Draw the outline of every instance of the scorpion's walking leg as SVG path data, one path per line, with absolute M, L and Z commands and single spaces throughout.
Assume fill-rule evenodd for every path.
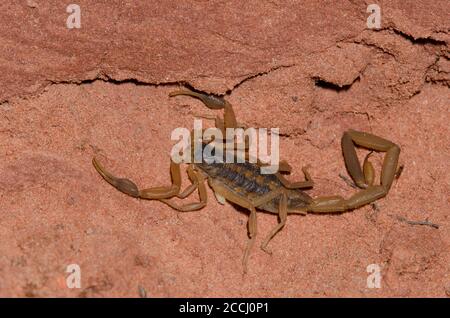
M 285 160 L 280 160 L 279 163 L 279 167 L 278 171 L 285 174 L 290 174 L 292 172 L 292 168 L 289 163 Z
M 248 223 L 248 232 L 249 238 L 244 254 L 243 261 L 244 273 L 248 272 L 247 271 L 247 266 L 248 262 L 249 254 L 254 244 L 256 238 L 257 230 L 256 207 L 260 206 L 270 201 L 279 196 L 283 193 L 283 189 L 274 190 L 252 201 L 248 199 L 239 196 L 229 190 L 223 186 L 219 183 L 210 178 L 209 177 L 208 181 L 213 191 L 218 193 L 222 197 L 229 201 L 249 210 L 250 212 Z
M 160 187 L 156 187 L 139 190 L 135 183 L 128 179 L 116 177 L 102 167 L 102 166 L 95 157 L 92 161 L 98 173 L 109 183 L 122 192 L 136 198 L 151 199 L 165 199 L 180 195 L 181 179 L 180 165 L 171 161 L 170 169 L 172 182 L 172 186 Z M 194 191 L 196 188 L 191 186 L 182 193 L 186 196 Z
M 255 207 L 251 206 L 250 209 L 250 213 L 248 221 L 248 231 L 249 239 L 244 253 L 243 260 L 243 265 L 244 273 L 247 273 L 248 267 L 248 260 L 250 252 L 254 244 L 256 238 L 257 230 L 257 224 L 256 211 Z
M 315 199 L 308 207 L 308 212 L 342 212 L 362 206 L 385 196 L 389 190 L 395 177 L 399 157 L 400 149 L 397 145 L 383 138 L 367 133 L 351 130 L 345 132 L 342 138 L 342 147 L 345 163 L 348 171 L 357 186 L 364 189 L 346 200 L 339 196 L 321 197 Z M 373 151 L 386 152 L 381 172 L 380 185 L 372 185 L 374 172 L 372 166 L 366 157 L 363 169 L 362 170 L 355 150 L 355 145 L 363 147 Z
M 287 218 L 288 210 L 287 206 L 288 206 L 287 196 L 286 193 L 283 193 L 280 200 L 279 205 L 279 222 L 277 226 L 271 230 L 271 231 L 264 240 L 261 245 L 261 249 L 265 251 L 266 253 L 271 254 L 272 254 L 270 250 L 266 249 L 269 242 L 284 226 L 286 222 Z
M 302 168 L 302 171 L 305 177 L 305 181 L 301 181 L 293 182 L 288 181 L 281 173 L 277 173 L 277 176 L 280 181 L 283 185 L 285 187 L 289 189 L 299 189 L 312 188 L 314 184 L 314 182 L 311 177 L 307 169 L 309 169 L 309 165 Z M 281 172 L 286 172 L 284 171 L 290 172 L 290 169 L 284 168 L 287 170 L 278 170 Z
M 266 253 L 271 254 L 271 251 L 267 249 L 267 246 L 270 241 L 284 226 L 286 222 L 288 212 L 288 208 L 287 195 L 283 193 L 280 200 L 279 207 L 279 222 L 277 226 L 268 234 L 261 245 L 261 249 L 265 251 Z M 309 188 L 313 187 L 313 181 L 308 171 L 309 166 L 301 168 L 305 176 L 305 181 L 291 182 L 286 179 L 281 173 L 277 173 L 277 177 L 282 183 L 285 188 L 290 189 L 300 189 Z M 289 164 L 286 162 L 284 162 L 285 167 L 284 171 L 289 173 L 291 170 Z

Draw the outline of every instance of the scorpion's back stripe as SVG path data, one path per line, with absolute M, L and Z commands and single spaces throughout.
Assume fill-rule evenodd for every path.
M 219 179 L 225 186 L 237 192 L 248 194 L 255 194 L 262 195 L 271 191 L 275 186 L 279 186 L 280 182 L 275 175 L 269 174 L 260 174 L 260 168 L 258 165 L 247 162 L 243 163 L 213 163 L 209 164 L 205 163 L 198 164 L 199 168 L 206 172 L 211 177 L 215 179 Z

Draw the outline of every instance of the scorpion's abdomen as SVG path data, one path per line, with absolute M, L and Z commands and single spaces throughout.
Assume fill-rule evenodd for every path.
M 227 188 L 233 192 L 250 200 L 275 190 L 282 186 L 282 184 L 274 174 L 261 174 L 259 166 L 248 162 L 244 163 L 213 163 L 209 164 L 205 163 L 197 164 L 197 167 L 204 171 L 208 176 L 224 185 Z

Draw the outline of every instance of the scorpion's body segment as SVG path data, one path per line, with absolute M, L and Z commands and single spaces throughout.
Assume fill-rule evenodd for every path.
M 203 163 L 194 164 L 210 178 L 214 180 L 230 191 L 243 198 L 253 201 L 262 196 L 276 190 L 283 188 L 283 184 L 279 179 L 276 174 L 262 174 L 260 165 L 248 162 L 242 163 Z M 299 208 L 303 207 L 306 211 L 307 206 L 312 202 L 312 198 L 304 192 L 298 189 L 290 189 L 291 194 L 288 198 L 288 206 L 296 206 Z M 261 205 L 255 207 L 265 211 L 278 214 L 279 208 L 280 196 L 275 198 Z
M 172 182 L 170 186 L 149 188 L 140 190 L 135 183 L 128 179 L 116 177 L 103 168 L 94 157 L 93 162 L 96 169 L 105 180 L 119 190 L 133 197 L 160 201 L 179 211 L 184 212 L 202 209 L 207 203 L 207 193 L 205 185 L 205 179 L 214 192 L 219 202 L 224 204 L 226 200 L 249 210 L 248 229 L 249 240 L 243 257 L 244 272 L 246 271 L 249 252 L 254 242 L 257 233 L 256 218 L 256 209 L 278 214 L 279 223 L 266 237 L 261 244 L 261 248 L 268 252 L 267 245 L 273 236 L 285 225 L 288 213 L 295 213 L 306 214 L 306 212 L 323 213 L 329 213 L 342 212 L 355 209 L 384 197 L 388 192 L 396 175 L 400 149 L 397 145 L 383 138 L 368 133 L 351 130 L 347 130 L 343 135 L 341 142 L 345 165 L 356 186 L 361 189 L 346 200 L 340 196 L 329 196 L 312 198 L 300 189 L 313 187 L 313 182 L 306 169 L 302 169 L 305 176 L 305 181 L 295 182 L 289 182 L 280 172 L 291 173 L 291 167 L 285 162 L 280 162 L 280 171 L 275 174 L 261 174 L 261 163 L 254 164 L 249 162 L 241 163 L 211 163 L 205 162 L 189 164 L 187 171 L 191 185 L 181 192 L 181 174 L 180 165 L 171 161 L 170 168 Z M 223 118 L 215 117 L 216 127 L 224 132 L 228 128 L 235 128 L 240 127 L 237 122 L 231 104 L 223 98 L 185 90 L 180 90 L 170 94 L 170 96 L 186 95 L 198 98 L 210 109 L 223 109 L 224 113 Z M 361 168 L 355 149 L 356 145 L 374 151 L 385 153 L 379 184 L 374 185 L 375 171 L 367 156 Z M 184 199 L 197 189 L 200 201 L 179 205 L 169 200 L 175 197 Z M 231 141 L 222 140 L 226 143 Z

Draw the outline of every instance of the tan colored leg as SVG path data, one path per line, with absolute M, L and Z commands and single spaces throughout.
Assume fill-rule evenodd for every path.
M 249 240 L 244 254 L 243 261 L 244 273 L 248 272 L 247 271 L 247 265 L 250 251 L 254 243 L 256 236 L 257 231 L 256 226 L 256 207 L 260 206 L 266 203 L 283 194 L 284 189 L 281 188 L 277 190 L 268 193 L 256 199 L 251 201 L 245 198 L 239 196 L 227 189 L 217 182 L 210 178 L 209 177 L 208 181 L 212 189 L 227 200 L 249 210 L 250 214 L 248 222 Z
M 256 238 L 257 230 L 257 222 L 256 211 L 254 207 L 250 207 L 250 213 L 247 226 L 248 228 L 248 233 L 249 237 L 242 261 L 244 274 L 247 273 L 248 269 L 248 260 L 250 252 L 253 247 Z
M 292 172 L 292 168 L 287 161 L 283 160 L 280 160 L 278 164 L 278 173 L 285 174 L 289 174 Z M 269 166 L 269 163 L 264 163 L 262 162 L 257 158 L 256 157 L 257 165 L 261 167 Z M 247 151 L 248 147 L 246 149 Z
M 345 132 L 342 138 L 342 148 L 347 169 L 355 184 L 364 189 L 353 195 L 347 200 L 339 196 L 321 197 L 314 199 L 307 209 L 310 212 L 342 212 L 360 207 L 383 197 L 388 193 L 396 174 L 400 148 L 395 144 L 383 138 L 367 133 L 351 130 Z M 386 152 L 381 173 L 380 185 L 372 185 L 374 177 L 373 167 L 368 160 L 367 156 L 362 170 L 356 155 L 355 145 L 363 147 L 373 151 Z
M 199 210 L 206 206 L 207 202 L 207 193 L 205 185 L 205 180 L 204 176 L 200 173 L 193 170 L 190 165 L 193 178 L 192 183 L 198 186 L 198 192 L 200 200 L 199 202 L 190 203 L 182 205 L 178 205 L 172 202 L 167 199 L 160 199 L 160 201 L 166 204 L 176 210 L 183 212 L 187 212 Z
M 279 222 L 277 226 L 271 230 L 271 231 L 264 240 L 262 244 L 261 245 L 261 249 L 265 251 L 267 253 L 271 255 L 272 253 L 271 251 L 267 249 L 267 246 L 269 242 L 284 226 L 286 222 L 287 218 L 287 213 L 288 215 L 287 208 L 288 203 L 287 201 L 287 197 L 286 193 L 282 193 L 279 205 Z
M 292 170 L 292 168 L 288 162 L 284 160 L 280 160 L 279 165 L 279 169 L 277 170 L 281 173 L 288 174 L 290 174 Z
M 312 188 L 314 184 L 314 183 L 308 171 L 306 170 L 310 167 L 308 166 L 302 168 L 302 172 L 303 172 L 305 177 L 305 181 L 291 182 L 286 179 L 282 174 L 278 173 L 277 176 L 280 181 L 283 185 L 285 187 L 288 189 L 297 189 Z

